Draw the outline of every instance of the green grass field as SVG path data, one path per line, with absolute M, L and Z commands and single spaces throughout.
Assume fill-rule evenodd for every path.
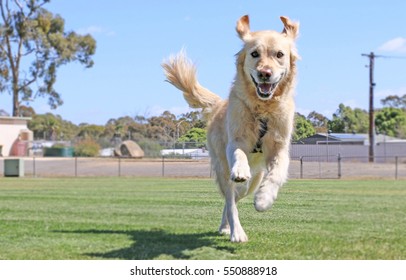
M 406 259 L 406 181 L 352 181 L 330 180 L 293 180 L 283 187 L 277 201 L 269 212 L 259 213 L 253 208 L 252 197 L 248 197 L 239 203 L 240 219 L 249 237 L 249 242 L 244 244 L 229 243 L 228 238 L 217 233 L 223 206 L 223 201 L 211 179 L 112 178 L 0 178 L 0 259 L 200 259 Z

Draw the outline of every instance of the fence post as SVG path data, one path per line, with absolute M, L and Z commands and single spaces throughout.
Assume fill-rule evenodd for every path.
M 77 171 L 77 161 L 78 157 L 76 155 L 75 160 L 75 177 L 77 177 L 78 176 Z
M 118 160 L 118 176 L 121 177 L 121 158 L 119 155 Z
M 300 159 L 300 179 L 303 179 L 303 156 L 301 156 Z
M 33 156 L 33 177 L 36 177 L 36 165 L 35 156 Z
M 338 179 L 341 179 L 342 174 L 341 173 L 341 156 L 339 152 L 338 155 L 337 159 L 338 163 Z
M 164 164 L 165 166 L 165 158 L 163 154 L 162 157 L 162 177 L 164 177 L 165 173 L 164 169 L 165 170 Z
M 398 177 L 398 156 L 396 156 L 395 159 L 395 178 L 397 181 Z

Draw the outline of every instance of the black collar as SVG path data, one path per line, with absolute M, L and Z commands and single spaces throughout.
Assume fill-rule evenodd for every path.
M 252 153 L 262 153 L 262 138 L 264 137 L 268 130 L 267 121 L 266 119 L 259 119 L 260 125 L 259 133 L 257 142 L 256 143 L 256 144 L 251 152 Z

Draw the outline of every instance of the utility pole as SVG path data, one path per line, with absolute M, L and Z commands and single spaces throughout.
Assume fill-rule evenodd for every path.
M 374 99 L 373 100 L 374 94 L 374 86 L 376 85 L 374 82 L 374 61 L 375 57 L 378 57 L 372 52 L 369 54 L 362 54 L 362 56 L 365 56 L 369 58 L 369 162 L 374 162 L 374 147 L 375 143 L 374 114 L 374 103 L 373 105 Z

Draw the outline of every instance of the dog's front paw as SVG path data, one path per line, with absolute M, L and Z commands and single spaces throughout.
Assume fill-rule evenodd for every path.
M 243 182 L 244 182 L 250 179 L 251 177 L 250 169 L 248 164 L 244 164 L 236 163 L 233 167 L 231 171 L 231 177 L 230 175 L 231 180 L 238 183 Z
M 246 242 L 248 241 L 248 237 L 247 236 L 242 228 L 241 228 L 237 230 L 233 230 L 235 231 L 231 233 L 230 240 L 232 242 Z

